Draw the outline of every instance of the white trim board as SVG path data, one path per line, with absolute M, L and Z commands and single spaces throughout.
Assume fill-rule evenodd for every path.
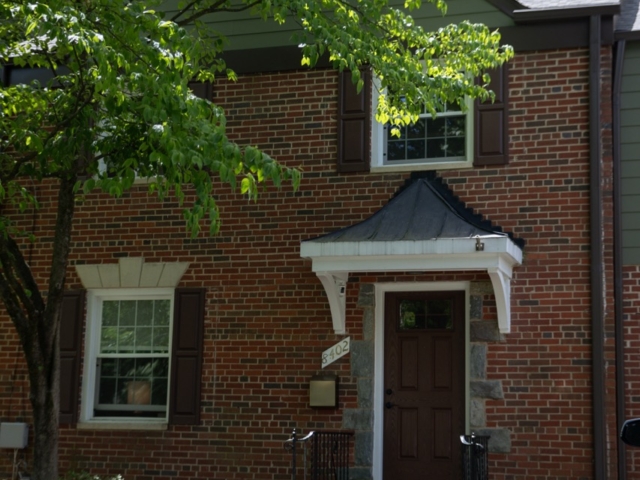
M 491 279 L 496 301 L 499 328 L 501 333 L 510 333 L 510 309 L 511 280 L 514 267 L 522 263 L 522 250 L 506 236 L 489 235 L 469 238 L 444 238 L 418 241 L 352 242 L 335 242 L 307 241 L 301 243 L 301 257 L 312 259 L 312 269 L 321 280 L 330 303 L 335 334 L 346 334 L 346 317 L 345 286 L 349 272 L 399 272 L 464 271 L 486 271 Z M 478 249 L 478 245 L 482 245 L 482 249 Z

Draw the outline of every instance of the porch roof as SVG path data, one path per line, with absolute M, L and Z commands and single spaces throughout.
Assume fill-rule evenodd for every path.
M 513 238 L 465 207 L 432 172 L 420 178 L 412 178 L 384 207 L 362 222 L 301 243 L 301 257 L 312 259 L 312 269 L 320 279 L 328 296 L 336 333 L 345 333 L 345 290 L 349 272 L 361 272 L 481 270 L 488 271 L 495 292 L 500 330 L 505 333 L 510 331 L 510 283 L 513 267 L 522 263 L 523 240 Z

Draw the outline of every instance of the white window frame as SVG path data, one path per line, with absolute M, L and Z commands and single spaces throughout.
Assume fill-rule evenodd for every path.
M 79 428 L 83 428 L 81 424 L 108 425 L 118 425 L 130 428 L 132 424 L 165 426 L 168 422 L 169 408 L 169 394 L 171 386 L 171 362 L 174 320 L 173 316 L 174 308 L 174 288 L 114 288 L 112 289 L 95 289 L 87 291 L 87 315 L 85 343 L 83 377 Z M 170 300 L 169 346 L 168 344 L 169 372 L 167 390 L 167 405 L 165 417 L 150 418 L 144 417 L 95 417 L 94 412 L 98 379 L 97 362 L 100 345 L 102 306 L 104 300 Z
M 374 79 L 373 86 L 371 133 L 371 172 L 406 172 L 426 170 L 462 169 L 473 167 L 474 149 L 474 101 L 467 97 L 465 101 L 466 110 L 465 114 L 465 148 L 466 158 L 461 160 L 457 157 L 451 160 L 443 159 L 414 159 L 401 161 L 385 162 L 386 146 L 386 136 L 385 125 L 378 122 L 375 118 L 378 102 L 376 92 L 380 91 L 380 84 L 378 79 Z M 430 117 L 427 113 L 424 117 Z

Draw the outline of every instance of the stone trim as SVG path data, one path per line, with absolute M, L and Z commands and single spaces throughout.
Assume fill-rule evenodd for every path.
M 470 393 L 470 409 L 469 414 L 471 430 L 478 435 L 487 435 L 491 437 L 489 441 L 489 453 L 509 453 L 511 449 L 510 433 L 509 429 L 487 428 L 486 404 L 487 400 L 499 400 L 504 398 L 504 393 L 501 381 L 487 379 L 487 353 L 489 344 L 502 342 L 505 340 L 496 321 L 482 320 L 483 304 L 483 296 L 494 294 L 491 282 L 472 282 L 470 290 L 470 381 L 469 389 Z

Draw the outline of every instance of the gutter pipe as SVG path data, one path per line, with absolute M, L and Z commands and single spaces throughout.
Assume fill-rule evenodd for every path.
M 616 44 L 614 52 L 614 63 L 612 93 L 613 126 L 612 130 L 613 144 L 613 169 L 614 263 L 614 312 L 615 324 L 616 408 L 617 432 L 620 432 L 626 416 L 625 381 L 624 328 L 623 303 L 622 239 L 621 202 L 621 187 L 622 183 L 621 166 L 621 103 L 622 74 L 623 70 L 626 40 L 620 38 Z M 627 480 L 626 447 L 617 434 L 617 443 L 618 480 Z
M 591 15 L 590 20 L 589 37 L 589 81 L 590 155 L 590 229 L 591 257 L 590 261 L 591 293 L 592 363 L 593 413 L 594 458 L 594 480 L 606 480 L 606 448 L 605 435 L 606 431 L 605 402 L 604 334 L 604 312 L 603 245 L 602 233 L 603 229 L 602 196 L 601 133 L 600 108 L 601 92 L 600 75 L 601 19 L 599 15 Z

